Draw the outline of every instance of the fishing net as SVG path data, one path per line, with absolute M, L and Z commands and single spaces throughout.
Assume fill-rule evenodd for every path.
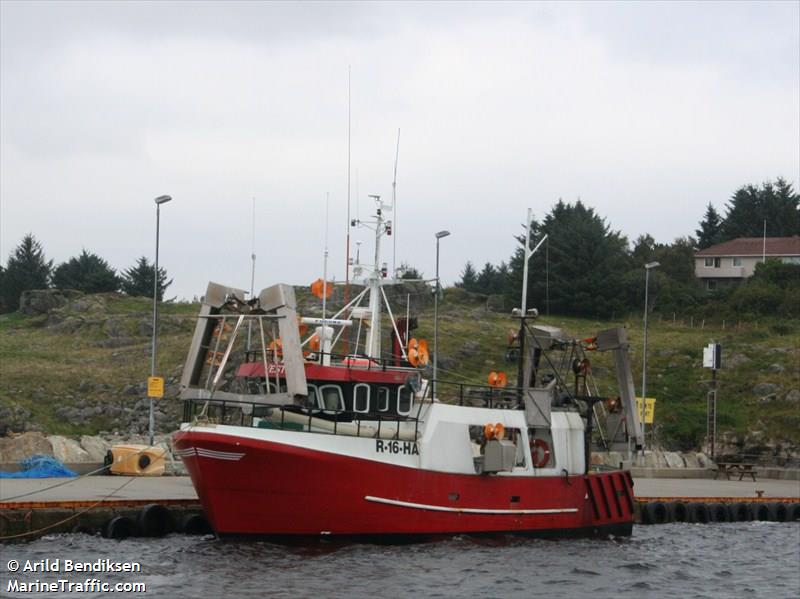
M 41 455 L 34 455 L 19 461 L 20 470 L 16 472 L 4 472 L 0 471 L 0 478 L 46 478 L 69 477 L 76 477 L 78 474 L 65 467 L 63 463 L 51 456 Z

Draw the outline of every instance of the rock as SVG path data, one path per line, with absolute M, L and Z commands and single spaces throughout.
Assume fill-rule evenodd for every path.
M 66 305 L 70 298 L 82 295 L 80 292 L 69 290 L 46 289 L 44 290 L 31 290 L 25 291 L 21 294 L 19 311 L 27 315 L 32 316 L 46 314 L 55 309 L 60 308 Z
M 466 357 L 473 356 L 479 353 L 481 349 L 481 346 L 479 342 L 472 340 L 468 340 L 463 344 L 462 348 L 459 353 L 461 355 Z
M 698 468 L 700 467 L 698 459 L 696 454 L 692 452 L 682 454 L 682 458 L 687 468 Z
M 47 324 L 54 332 L 61 333 L 73 333 L 77 331 L 82 327 L 84 322 L 81 318 L 73 316 L 69 316 L 51 325 Z
M 0 463 L 16 463 L 33 455 L 43 455 L 54 456 L 52 445 L 46 437 L 40 432 L 27 432 L 22 434 L 3 438 L 0 438 Z
M 449 356 L 440 354 L 438 358 L 438 368 L 446 370 L 452 370 L 456 368 L 458 364 L 457 360 Z M 438 376 L 441 378 L 441 372 Z
M 81 438 L 80 443 L 81 448 L 87 453 L 91 462 L 103 462 L 107 452 L 110 447 L 110 444 L 100 437 L 83 435 Z
M 14 403 L 8 406 L 0 406 L 0 437 L 4 436 L 11 432 L 23 432 L 31 429 L 31 412 L 18 404 Z
M 723 356 L 722 365 L 722 369 L 730 368 L 734 368 L 740 366 L 745 363 L 750 361 L 750 358 L 743 354 L 739 353 L 735 353 L 728 357 Z
M 645 451 L 644 460 L 644 466 L 650 468 L 662 468 L 667 467 L 667 463 L 664 457 L 663 452 L 659 451 Z
M 142 318 L 138 323 L 138 332 L 140 336 L 151 337 L 153 332 L 152 320 L 149 318 Z
M 106 301 L 101 295 L 88 295 L 71 302 L 69 308 L 75 312 L 82 313 L 99 314 L 105 312 L 106 308 Z
M 619 468 L 622 462 L 627 459 L 621 452 L 608 451 L 592 452 L 591 463 L 594 464 L 601 464 L 608 467 Z
M 796 403 L 800 402 L 800 390 L 796 389 L 792 389 L 786 394 L 785 399 L 786 401 Z
M 104 333 L 109 337 L 116 338 L 124 336 L 126 332 L 125 322 L 121 319 L 117 318 L 108 318 L 105 322 L 103 328 Z
M 753 387 L 752 392 L 755 395 L 762 397 L 772 394 L 774 394 L 780 390 L 780 385 L 773 383 L 758 383 Z
M 696 455 L 697 460 L 700 468 L 711 468 L 715 466 L 714 462 L 705 454 L 699 451 Z
M 75 463 L 92 461 L 88 453 L 78 442 L 63 436 L 55 435 L 48 438 L 53 450 L 53 456 L 63 463 Z
M 664 452 L 663 454 L 665 462 L 669 468 L 684 468 L 686 465 L 682 457 L 678 453 L 674 452 Z
M 768 372 L 775 373 L 780 373 L 784 372 L 785 369 L 783 365 L 779 363 L 773 363 L 767 368 Z

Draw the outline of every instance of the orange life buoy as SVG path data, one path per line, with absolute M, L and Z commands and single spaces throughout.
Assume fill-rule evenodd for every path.
M 536 468 L 543 468 L 550 462 L 550 449 L 548 444 L 546 441 L 535 438 L 530 441 L 530 447 L 533 466 Z

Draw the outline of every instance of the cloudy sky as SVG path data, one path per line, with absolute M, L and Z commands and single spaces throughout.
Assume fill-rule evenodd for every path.
M 797 185 L 800 179 L 800 7 L 797 2 L 711 3 L 356 3 L 158 2 L 0 2 L 0 257 L 4 260 L 26 232 L 33 232 L 57 264 L 87 248 L 120 269 L 155 253 L 155 196 L 169 193 L 175 200 L 162 208 L 160 262 L 176 280 L 169 294 L 187 298 L 202 294 L 208 280 L 249 288 L 253 197 L 255 201 L 256 289 L 277 282 L 308 283 L 322 273 L 326 202 L 329 193 L 329 272 L 343 280 L 347 200 L 348 66 L 352 74 L 352 216 L 366 217 L 373 209 L 368 193 L 390 198 L 397 129 L 401 129 L 395 219 L 397 252 L 383 254 L 388 264 L 408 262 L 429 276 L 434 273 L 434 232 L 446 228 L 453 234 L 442 242 L 441 273 L 446 284 L 456 281 L 467 259 L 479 265 L 509 258 L 528 206 L 540 217 L 558 200 L 582 199 L 631 239 L 648 232 L 662 243 L 693 232 L 709 201 L 721 210 L 736 187 L 782 176 Z M 370 254 L 373 242 L 367 230 L 352 232 Z

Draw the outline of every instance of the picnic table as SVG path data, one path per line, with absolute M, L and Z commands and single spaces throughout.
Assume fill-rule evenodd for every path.
M 749 463 L 732 463 L 718 462 L 714 477 L 715 481 L 722 473 L 726 476 L 727 480 L 731 480 L 731 474 L 735 475 L 739 474 L 738 480 L 742 481 L 744 476 L 750 476 L 754 482 L 756 482 L 755 471 L 755 464 Z

